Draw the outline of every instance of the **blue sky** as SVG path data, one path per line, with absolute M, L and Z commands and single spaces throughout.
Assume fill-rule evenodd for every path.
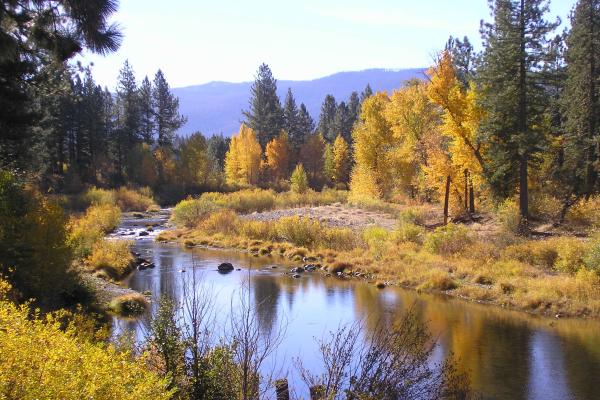
M 175 0 L 167 1 L 121 0 L 120 9 L 113 19 L 122 26 L 125 37 L 120 50 L 106 57 L 86 54 L 79 58 L 86 65 L 93 61 L 94 76 L 99 83 L 112 89 L 119 69 L 128 58 L 140 80 L 145 75 L 153 76 L 157 69 L 161 67 L 172 87 L 179 87 L 215 81 L 239 82 L 252 80 L 258 66 L 262 62 L 269 64 L 276 78 L 298 80 L 313 79 L 341 71 L 363 70 L 369 68 L 405 68 L 429 66 L 434 53 L 442 48 L 449 35 L 461 37 L 467 34 L 476 45 L 480 45 L 479 28 L 481 18 L 489 20 L 489 12 L 486 0 L 375 0 L 368 1 L 340 0 L 306 0 L 298 1 L 276 0 L 225 0 L 209 1 Z M 575 0 L 553 0 L 550 13 L 565 20 Z

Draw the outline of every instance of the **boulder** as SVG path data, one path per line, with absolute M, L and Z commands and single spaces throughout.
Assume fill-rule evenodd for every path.
M 142 236 L 149 236 L 149 232 L 145 231 L 142 231 L 137 235 Z
M 301 267 L 296 267 L 291 269 L 290 272 L 293 273 L 301 273 L 305 272 L 305 271 L 304 267 L 303 267 L 299 266 Z
M 234 266 L 230 263 L 228 262 L 224 262 L 226 263 L 221 263 L 218 267 L 218 271 L 225 272 L 233 271 L 234 270 Z

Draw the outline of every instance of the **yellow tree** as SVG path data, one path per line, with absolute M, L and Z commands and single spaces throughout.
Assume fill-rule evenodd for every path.
M 279 136 L 270 141 L 266 146 L 265 155 L 266 160 L 265 163 L 269 175 L 274 183 L 276 183 L 287 178 L 289 173 L 290 151 L 290 146 L 288 136 L 286 132 L 282 131 Z
M 349 147 L 347 143 L 342 136 L 343 135 L 338 135 L 334 142 L 332 151 L 333 155 L 333 181 L 337 183 L 347 183 L 349 178 L 350 166 L 350 152 Z
M 430 170 L 433 179 L 439 181 L 440 174 L 452 180 L 454 187 L 454 192 L 462 200 L 464 207 L 472 212 L 474 211 L 474 183 L 481 184 L 485 163 L 483 158 L 485 149 L 477 140 L 477 131 L 484 112 L 477 104 L 476 92 L 473 85 L 467 88 L 462 86 L 456 75 L 451 56 L 448 51 L 443 51 L 435 67 L 431 68 L 428 72 L 430 79 L 427 92 L 430 99 L 443 110 L 442 133 L 448 138 L 446 160 L 442 163 L 445 167 Z
M 394 182 L 394 170 L 395 158 L 393 154 L 395 141 L 391 125 L 385 116 L 385 111 L 391 99 L 384 93 L 377 93 L 365 99 L 362 105 L 360 120 L 353 131 L 355 162 L 355 167 L 352 172 L 351 181 L 351 195 L 354 199 L 364 197 L 379 198 L 388 196 L 391 192 Z
M 229 150 L 226 154 L 225 161 L 225 172 L 227 182 L 234 185 L 256 185 L 258 181 L 262 151 L 255 132 L 244 124 L 242 124 L 239 133 L 232 137 Z
M 397 187 L 407 192 L 412 197 L 419 195 L 429 199 L 430 195 L 430 188 L 424 184 L 424 168 L 428 165 L 429 159 L 428 149 L 439 135 L 440 113 L 427 97 L 426 84 L 419 80 L 412 80 L 403 88 L 393 92 L 385 114 L 391 126 L 394 138 L 394 146 L 397 163 L 396 171 L 397 177 Z

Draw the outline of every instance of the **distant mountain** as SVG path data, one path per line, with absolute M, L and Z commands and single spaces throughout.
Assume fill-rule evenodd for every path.
M 181 134 L 186 136 L 198 130 L 206 135 L 220 133 L 229 136 L 238 131 L 241 122 L 243 118 L 242 111 L 248 109 L 251 82 L 236 83 L 220 82 L 211 82 L 206 84 L 173 89 L 174 94 L 180 98 L 180 112 L 188 118 L 187 124 L 179 130 Z M 342 100 L 346 101 L 353 91 L 361 92 L 369 83 L 374 91 L 389 91 L 401 87 L 404 82 L 413 78 L 422 78 L 426 69 L 405 69 L 397 70 L 375 69 L 353 72 L 342 72 L 318 79 L 307 81 L 278 81 L 278 93 L 283 103 L 288 87 L 290 87 L 299 106 L 303 101 L 313 118 L 317 123 L 321 104 L 326 94 L 332 94 L 338 102 Z

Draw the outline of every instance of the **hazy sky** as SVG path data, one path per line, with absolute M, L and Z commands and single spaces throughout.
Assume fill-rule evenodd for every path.
M 299 1 L 277 0 L 220 0 L 204 1 L 182 0 L 160 1 L 138 0 L 121 0 L 120 8 L 113 19 L 123 27 L 124 41 L 119 51 L 106 57 L 87 54 L 80 58 L 86 64 L 93 62 L 94 75 L 100 84 L 113 88 L 120 68 L 128 58 L 140 80 L 145 75 L 152 77 L 158 68 L 162 69 L 172 87 L 179 87 L 215 81 L 230 81 L 235 82 L 252 80 L 258 66 L 262 62 L 269 64 L 276 78 L 299 80 L 318 78 L 336 72 L 380 68 L 405 68 L 429 66 L 434 53 L 442 48 L 449 35 L 461 37 L 467 34 L 475 45 L 480 45 L 479 28 L 481 18 L 489 20 L 487 0 L 373 0 L 369 1 L 339 0 L 303 0 Z M 564 21 L 575 0 L 553 0 L 551 14 L 560 16 Z

